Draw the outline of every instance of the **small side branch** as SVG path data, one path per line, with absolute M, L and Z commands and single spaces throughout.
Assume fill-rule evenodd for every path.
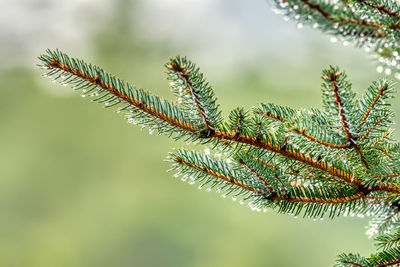
M 387 87 L 386 83 L 384 86 L 380 87 L 377 94 L 371 103 L 369 107 L 364 114 L 361 120 L 360 129 L 361 129 L 368 117 L 369 117 L 370 113 L 373 109 L 378 101 L 381 97 L 384 92 L 387 88 Z
M 248 165 L 246 163 L 243 159 L 239 159 L 239 163 L 243 166 L 251 173 L 256 176 L 259 181 L 261 181 L 271 194 L 275 192 L 274 191 L 272 187 L 257 171 L 253 169 Z
M 367 21 L 364 20 L 352 19 L 345 17 L 341 17 L 337 18 L 333 16 L 322 8 L 320 5 L 310 2 L 312 1 L 306 0 L 301 0 L 303 3 L 311 9 L 315 11 L 325 18 L 327 20 L 333 23 L 339 22 L 358 25 L 366 26 L 374 28 L 378 30 L 375 34 L 375 37 L 387 37 L 387 34 L 386 34 L 380 30 L 384 27 L 381 24 Z
M 357 0 L 357 2 L 363 5 L 365 5 L 371 8 L 375 9 L 381 13 L 389 16 L 395 18 L 400 18 L 400 14 L 395 10 L 391 10 L 385 7 L 384 3 L 382 3 L 379 5 L 378 5 L 367 0 Z
M 203 105 L 205 104 L 200 101 L 198 94 L 200 94 L 199 93 L 189 78 L 189 73 L 186 72 L 186 66 L 179 66 L 176 62 L 172 61 L 170 65 L 167 66 L 169 69 L 175 71 L 185 83 L 186 87 L 186 92 L 191 95 L 192 99 L 198 110 L 200 115 L 202 118 L 209 135 L 213 133 L 215 128 L 211 121 L 210 120 L 206 111 Z
M 337 82 L 337 78 L 341 75 L 341 72 L 334 73 L 330 70 L 330 77 L 325 76 L 324 79 L 330 81 L 332 85 L 332 90 L 334 94 L 336 101 L 335 101 L 338 111 L 339 115 L 340 115 L 343 127 L 344 132 L 349 143 L 352 142 L 353 138 L 352 134 L 350 133 L 349 126 L 345 112 L 343 108 L 344 103 L 339 94 L 339 90 Z
M 368 137 L 372 130 L 374 130 L 382 121 L 386 119 L 389 115 L 387 112 L 385 115 L 381 117 L 376 121 L 372 127 L 365 131 L 365 133 L 361 135 L 358 139 L 358 143 L 359 142 L 366 138 L 367 137 Z
M 295 127 L 290 127 L 290 129 L 291 131 L 303 136 L 305 138 L 311 141 L 312 142 L 320 144 L 327 147 L 338 149 L 343 149 L 348 147 L 348 145 L 346 144 L 335 144 L 321 140 L 315 137 L 308 134 L 307 134 L 305 129 L 299 129 Z M 266 110 L 263 114 L 268 117 L 279 121 L 283 122 L 287 119 L 282 117 L 278 115 L 274 115 L 267 111 Z M 290 124 L 294 124 L 293 120 Z
M 98 86 L 104 90 L 109 92 L 120 99 L 124 100 L 127 103 L 152 116 L 169 123 L 173 126 L 195 134 L 197 134 L 198 130 L 196 126 L 192 125 L 187 122 L 184 122 L 171 117 L 156 109 L 146 104 L 135 99 L 132 95 L 128 94 L 122 90 L 119 90 L 111 85 L 100 79 L 98 75 L 94 76 L 91 76 L 84 72 L 71 67 L 53 58 L 49 64 L 49 68 L 55 68 L 71 74 L 84 80 L 90 83 Z
M 197 165 L 180 157 L 175 156 L 173 159 L 176 163 L 182 164 L 189 167 L 203 172 L 217 178 L 227 182 L 245 189 L 252 192 L 259 194 L 263 194 L 265 193 L 263 190 L 255 188 L 246 184 L 245 182 L 238 180 L 230 176 L 225 175 L 209 168 L 205 166 Z

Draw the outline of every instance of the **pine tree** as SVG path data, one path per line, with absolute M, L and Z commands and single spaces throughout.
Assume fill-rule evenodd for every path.
M 208 144 L 222 153 L 223 157 L 214 157 L 207 151 L 203 153 L 187 150 L 176 150 L 167 157 L 179 177 L 191 184 L 197 183 L 208 191 L 215 190 L 249 205 L 254 210 L 272 208 L 282 213 L 313 218 L 326 216 L 331 217 L 353 215 L 372 217 L 368 234 L 375 237 L 378 252 L 367 257 L 356 254 L 340 254 L 336 266 L 400 266 L 400 144 L 391 138 L 393 131 L 391 127 L 393 114 L 388 101 L 393 98 L 394 90 L 392 83 L 384 79 L 372 82 L 361 98 L 357 98 L 345 73 L 337 67 L 331 66 L 322 72 L 322 97 L 324 109 L 294 109 L 273 104 L 259 104 L 249 111 L 239 107 L 231 111 L 227 120 L 223 119 L 211 87 L 194 63 L 183 57 L 172 58 L 165 66 L 172 90 L 178 101 L 172 103 L 127 83 L 109 74 L 100 68 L 69 56 L 57 50 L 48 50 L 39 58 L 47 76 L 80 91 L 82 97 L 87 97 L 108 107 L 116 106 L 119 113 L 123 113 L 130 123 L 149 127 L 150 132 L 157 131 L 175 139 L 184 139 L 187 143 Z M 308 24 L 320 29 L 346 44 L 350 42 L 376 54 L 381 66 L 376 70 L 390 74 L 391 69 L 400 69 L 400 5 L 392 0 L 343 0 L 339 1 L 305 0 L 276 0 L 275 11 L 298 22 L 298 27 Z

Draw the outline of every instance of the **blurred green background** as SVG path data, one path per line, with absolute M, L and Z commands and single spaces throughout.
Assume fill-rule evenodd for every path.
M 36 57 L 47 48 L 58 48 L 71 55 L 99 65 L 120 77 L 166 98 L 172 99 L 162 66 L 170 56 L 185 55 L 199 64 L 213 86 L 224 114 L 238 105 L 249 108 L 258 102 L 270 102 L 297 107 L 320 107 L 320 75 L 322 68 L 334 63 L 346 70 L 357 92 L 362 92 L 371 81 L 379 77 L 375 71 L 376 65 L 367 53 L 349 46 L 329 42 L 329 37 L 311 29 L 298 30 L 294 22 L 283 22 L 282 17 L 271 12 L 271 2 L 263 0 L 246 1 L 234 0 L 168 0 L 116 0 L 74 0 L 68 1 L 50 0 L 0 1 L 0 152 L 0 266 L 296 266 L 331 266 L 340 252 L 359 252 L 366 255 L 374 251 L 373 242 L 364 235 L 367 219 L 339 218 L 314 222 L 309 219 L 297 219 L 271 211 L 257 213 L 213 192 L 202 192 L 174 178 L 166 171 L 170 166 L 164 160 L 169 150 L 185 145 L 174 142 L 163 136 L 149 136 L 147 131 L 127 124 L 122 116 L 79 97 L 70 89 L 52 83 L 40 76 Z

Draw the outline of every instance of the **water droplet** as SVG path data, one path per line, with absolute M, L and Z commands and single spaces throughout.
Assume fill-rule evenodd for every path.
M 299 216 L 294 216 L 294 219 L 297 219 L 298 217 Z
M 313 26 L 314 30 L 316 27 L 317 29 L 319 25 L 317 24 L 319 23 L 314 23 Z
M 200 190 L 204 189 L 203 188 L 201 184 L 198 188 Z
M 347 41 L 343 41 L 343 45 L 346 46 L 350 45 L 349 44 L 349 42 Z
M 207 147 L 204 151 L 204 152 L 206 155 L 210 155 L 210 149 L 208 148 Z
M 232 196 L 232 200 L 235 201 L 237 200 L 237 197 L 236 196 Z
M 391 69 L 387 68 L 385 71 L 386 76 L 387 75 L 390 75 L 391 73 Z
M 382 73 L 383 69 L 383 67 L 382 66 L 378 66 L 376 69 L 376 70 L 378 73 Z
M 271 10 L 276 14 L 280 14 L 281 11 L 280 10 L 276 8 L 272 8 Z
M 331 37 L 330 40 L 332 43 L 336 43 L 337 42 L 337 38 L 335 37 Z
M 289 17 L 288 16 L 284 16 L 283 19 L 285 21 L 289 21 Z
M 228 195 L 224 194 L 223 193 L 222 198 L 226 198 L 227 196 Z
M 226 163 L 228 163 L 228 164 L 232 162 L 232 161 L 229 157 L 227 160 L 226 158 Z
M 209 192 L 213 189 L 211 187 L 209 188 L 207 188 L 207 192 Z
M 219 188 L 215 191 L 218 193 L 222 192 L 221 191 L 221 188 Z
M 244 204 L 244 200 L 240 200 L 241 201 L 239 202 L 242 206 Z
M 81 97 L 85 98 L 87 96 L 84 94 L 82 94 Z
M 138 122 L 133 118 L 128 118 L 128 123 L 135 125 L 137 125 Z
M 302 23 L 298 23 L 297 26 L 298 29 L 302 29 L 303 28 L 303 24 Z
M 268 211 L 267 207 L 266 209 L 265 207 L 263 210 L 264 213 Z
M 191 185 L 195 184 L 195 180 L 193 179 L 191 180 L 190 180 L 189 184 Z

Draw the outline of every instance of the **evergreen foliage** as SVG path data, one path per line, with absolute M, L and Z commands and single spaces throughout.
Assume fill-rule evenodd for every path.
M 393 84 L 384 79 L 373 82 L 361 97 L 356 96 L 345 73 L 337 67 L 331 66 L 322 72 L 322 98 L 325 109 L 294 109 L 273 104 L 259 104 L 249 111 L 239 107 L 231 111 L 227 120 L 223 120 L 213 90 L 195 64 L 183 57 L 172 58 L 165 66 L 172 90 L 177 98 L 176 104 L 160 98 L 121 80 L 98 67 L 70 57 L 59 51 L 48 50 L 39 58 L 47 76 L 79 91 L 82 97 L 87 97 L 108 107 L 117 107 L 117 111 L 124 114 L 129 123 L 147 126 L 150 132 L 156 131 L 173 138 L 203 144 L 210 143 L 222 156 L 213 156 L 207 151 L 203 153 L 181 149 L 173 152 L 168 157 L 176 176 L 191 184 L 197 183 L 208 191 L 215 190 L 249 205 L 254 210 L 264 210 L 271 208 L 290 215 L 316 218 L 354 215 L 372 217 L 368 233 L 376 239 L 378 252 L 366 258 L 356 254 L 340 254 L 336 266 L 392 266 L 400 264 L 400 144 L 392 138 L 392 113 L 389 102 L 394 93 Z M 324 1 L 320 0 L 277 0 L 277 11 L 298 21 L 300 28 L 304 24 L 310 24 L 346 42 L 352 42 L 376 53 L 379 61 L 391 68 L 400 68 L 399 46 L 400 30 L 399 20 L 400 5 L 395 1 L 363 0 Z

